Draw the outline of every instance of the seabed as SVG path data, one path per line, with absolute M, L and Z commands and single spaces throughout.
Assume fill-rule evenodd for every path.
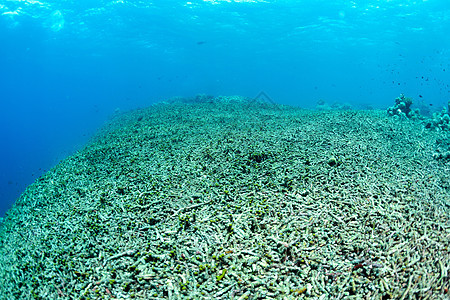
M 114 117 L 85 148 L 66 159 L 27 188 L 0 225 L 0 299 L 365 299 L 448 299 L 450 255 L 450 160 L 436 159 L 436 153 L 450 147 L 449 133 L 427 130 L 418 122 L 388 118 L 386 111 L 312 111 L 236 97 L 203 97 L 192 99 L 177 99 Z

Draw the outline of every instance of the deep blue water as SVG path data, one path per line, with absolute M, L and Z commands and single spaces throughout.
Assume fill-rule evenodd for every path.
M 146 106 L 172 96 L 193 96 L 198 94 L 255 96 L 263 90 L 276 102 L 312 108 L 320 98 L 328 102 L 347 102 L 358 108 L 368 107 L 385 108 L 393 104 L 394 98 L 402 93 L 439 110 L 450 98 L 450 2 L 446 0 L 411 1 L 407 0 L 336 0 L 196 1 L 74 1 L 0 0 L 0 140 L 0 217 L 25 188 L 44 172 L 81 147 L 116 109 L 125 110 Z

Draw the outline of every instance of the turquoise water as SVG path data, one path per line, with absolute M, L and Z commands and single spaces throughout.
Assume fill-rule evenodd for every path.
M 434 109 L 440 109 L 449 100 L 450 6 L 447 0 L 413 1 L 399 0 L 383 1 L 177 1 L 16 1 L 0 0 L 0 138 L 2 142 L 0 153 L 0 216 L 27 186 L 60 160 L 81 147 L 99 126 L 115 111 L 143 107 L 172 96 L 192 96 L 197 94 L 257 96 L 262 90 L 275 102 L 313 108 L 319 100 L 349 104 L 355 108 L 387 108 L 401 92 Z

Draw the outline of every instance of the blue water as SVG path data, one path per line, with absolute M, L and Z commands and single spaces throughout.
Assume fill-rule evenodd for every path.
M 320 99 L 330 102 L 350 103 L 356 108 L 372 107 L 385 109 L 392 104 L 400 92 L 439 110 L 450 98 L 450 2 L 446 0 L 410 1 L 406 0 L 322 1 L 314 0 L 220 1 L 76 1 L 0 0 L 0 217 L 25 188 L 44 172 L 81 147 L 95 131 L 118 109 L 122 111 L 146 106 L 172 96 L 193 96 L 197 94 L 257 96 L 263 90 L 276 102 L 310 108 Z

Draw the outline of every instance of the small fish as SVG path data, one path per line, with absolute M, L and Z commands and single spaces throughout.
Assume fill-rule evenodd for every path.
M 206 43 L 205 41 L 199 41 L 198 40 L 197 45 L 202 45 Z
M 418 96 L 421 98 L 423 98 L 423 96 L 421 95 Z

